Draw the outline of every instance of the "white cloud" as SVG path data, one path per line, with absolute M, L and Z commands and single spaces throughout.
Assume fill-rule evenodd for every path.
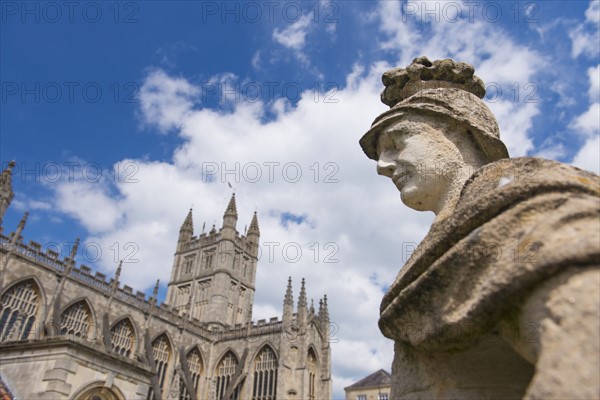
M 58 184 L 54 186 L 56 193 L 56 205 L 60 211 L 64 212 L 75 218 L 91 233 L 95 233 L 108 232 L 119 228 L 118 224 L 123 216 L 124 210 L 120 206 L 119 201 L 114 199 L 109 195 L 104 182 L 95 183 L 78 180 L 73 182 Z
M 253 68 L 257 70 L 260 69 L 261 65 L 261 54 L 260 50 L 257 50 L 254 54 L 251 60 L 251 64 Z
M 591 104 L 587 111 L 580 115 L 576 117 L 573 123 L 573 129 L 584 135 L 588 136 L 592 136 L 598 133 L 600 129 L 600 103 Z
M 543 145 L 541 149 L 534 154 L 533 156 L 547 159 L 558 160 L 562 159 L 566 154 L 566 150 L 565 146 L 561 143 L 548 143 L 550 144 Z
M 311 15 L 304 15 L 299 20 L 282 30 L 275 28 L 273 32 L 273 39 L 278 43 L 285 47 L 298 51 L 304 48 L 306 41 L 306 37 L 311 20 Z
M 600 2 L 597 0 L 590 0 L 590 4 L 588 8 L 585 13 L 586 21 L 587 22 L 591 24 L 596 24 L 596 25 L 600 23 Z
M 600 64 L 595 67 L 588 68 L 589 87 L 588 92 L 589 98 L 591 102 L 600 102 Z
M 596 136 L 589 138 L 580 149 L 573 159 L 572 164 L 583 169 L 593 172 L 600 175 L 600 135 L 596 135 Z
M 571 54 L 574 59 L 582 55 L 592 58 L 597 56 L 600 52 L 600 45 L 598 41 L 599 32 L 600 6 L 600 2 L 596 0 L 591 0 L 588 8 L 585 13 L 585 22 L 578 25 L 569 32 L 569 36 L 572 42 L 572 50 Z
M 180 126 L 181 121 L 190 110 L 193 104 L 192 99 L 199 93 L 199 89 L 188 83 L 185 79 L 168 77 L 162 70 L 155 70 L 149 74 L 140 90 L 139 97 L 141 110 L 144 117 L 144 121 L 149 124 L 156 124 L 160 131 L 165 133 Z
M 507 146 L 511 157 L 525 156 L 534 148 L 532 140 L 528 137 L 528 133 L 533 126 L 532 118 L 540 113 L 537 104 L 531 103 L 520 104 L 509 100 L 502 100 L 494 103 L 487 103 L 494 114 L 498 122 L 502 139 Z
M 195 108 L 189 98 L 201 90 L 184 79 L 171 77 L 161 71 L 152 71 L 141 90 L 140 109 L 144 121 L 164 131 L 172 128 L 184 141 L 175 151 L 171 161 L 122 160 L 121 164 L 136 164 L 135 182 L 62 182 L 56 189 L 57 203 L 62 211 L 77 218 L 92 234 L 85 241 L 97 243 L 103 251 L 99 269 L 111 275 L 120 259 L 124 260 L 123 281 L 137 289 L 150 288 L 158 276 L 163 283 L 168 282 L 178 230 L 190 206 L 194 204 L 195 233 L 200 232 L 203 221 L 221 227 L 223 213 L 231 192 L 226 182 L 235 187 L 239 213 L 238 231 L 242 232 L 257 208 L 261 232 L 261 242 L 279 242 L 271 260 L 264 244 L 257 275 L 254 319 L 281 315 L 281 304 L 288 275 L 294 277 L 294 290 L 297 297 L 300 277 L 306 277 L 308 296 L 316 301 L 327 292 L 332 322 L 339 326 L 332 352 L 337 359 L 351 359 L 356 350 L 368 356 L 368 362 L 344 365 L 334 361 L 334 381 L 337 388 L 347 374 L 358 376 L 371 373 L 373 369 L 390 368 L 392 343 L 380 335 L 377 326 L 379 304 L 383 294 L 381 282 L 391 283 L 403 262 L 402 255 L 382 250 L 401 247 L 398 243 L 415 244 L 426 232 L 432 217 L 411 212 L 402 206 L 397 191 L 387 179 L 376 176 L 375 164 L 363 155 L 357 141 L 384 107 L 379 101 L 379 78 L 386 65 L 379 63 L 368 67 L 357 65 L 348 78 L 349 87 L 315 101 L 315 94 L 308 89 L 294 108 L 284 106 L 283 100 L 278 101 L 276 119 L 265 123 L 261 119 L 270 104 L 235 102 L 230 114 Z M 280 212 L 306 215 L 311 223 L 280 225 Z M 282 251 L 287 243 L 299 244 L 302 252 L 297 261 Z M 209 166 L 220 169 L 211 182 L 202 182 Z M 261 173 L 260 181 L 253 182 L 257 164 Z M 266 163 L 273 165 L 272 180 Z M 298 171 L 302 173 L 298 181 L 292 183 Z
M 600 96 L 599 81 L 600 65 L 588 69 L 589 86 L 588 95 L 590 104 L 587 110 L 573 119 L 570 127 L 574 132 L 585 138 L 584 143 L 572 160 L 572 164 L 579 167 L 600 174 L 600 104 L 599 100 Z

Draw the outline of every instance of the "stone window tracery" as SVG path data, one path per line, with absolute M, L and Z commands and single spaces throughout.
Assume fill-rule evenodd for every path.
M 111 342 L 113 351 L 120 355 L 127 357 L 130 357 L 134 350 L 135 338 L 135 333 L 134 328 L 129 318 L 125 318 L 117 323 L 111 330 Z
M 228 352 L 222 359 L 217 367 L 216 372 L 216 400 L 223 400 L 226 391 L 235 373 L 238 362 L 237 358 L 235 356 L 232 352 Z M 239 386 L 234 392 L 231 398 L 233 400 L 238 400 L 239 392 Z
M 154 340 L 152 344 L 153 350 L 153 354 L 156 370 L 156 375 L 160 389 L 163 390 L 166 376 L 170 361 L 171 357 L 171 347 L 165 334 L 163 334 Z M 148 399 L 152 399 L 154 394 L 151 387 L 148 394 Z
M 120 398 L 115 392 L 108 388 L 102 387 L 98 387 L 89 390 L 77 397 L 77 400 L 120 400 Z
M 184 258 L 184 273 L 186 274 L 190 274 L 192 271 L 193 264 L 195 260 L 196 255 L 189 255 Z
M 61 335 L 65 335 L 79 337 L 87 338 L 89 333 L 90 326 L 92 325 L 92 319 L 91 312 L 86 302 L 82 300 L 68 307 L 61 315 Z
M 309 378 L 308 397 L 309 400 L 315 400 L 316 385 L 317 369 L 318 371 L 316 357 L 312 349 L 310 349 L 308 355 L 308 361 L 307 359 L 308 367 Z
M 191 288 L 189 284 L 187 285 L 179 286 L 177 289 L 175 301 L 175 308 L 180 312 L 186 309 L 188 305 L 190 300 Z
M 207 280 L 196 282 L 195 297 L 195 305 L 192 310 L 192 316 L 197 319 L 201 321 L 205 313 L 205 309 L 208 303 L 209 297 L 208 298 L 209 288 L 211 284 L 211 279 Z
M 203 370 L 203 366 L 201 356 L 199 350 L 196 348 L 187 355 L 187 360 L 190 373 L 192 381 L 191 383 L 196 393 L 197 393 L 199 386 L 200 380 Z M 185 385 L 181 385 L 181 389 L 180 400 L 190 400 L 191 398 L 190 394 L 187 391 Z
M 253 375 L 253 385 L 252 400 L 276 400 L 277 374 L 278 363 L 277 359 L 273 351 L 269 346 L 265 346 L 258 355 L 255 361 Z
M 8 289 L 2 297 L 0 308 L 0 341 L 15 340 L 27 340 L 36 320 L 39 307 L 40 297 L 37 288 L 32 280 L 28 280 L 17 284 Z
M 205 256 L 205 260 L 204 269 L 211 269 L 213 265 L 213 261 L 215 252 L 215 250 L 214 249 L 206 251 Z

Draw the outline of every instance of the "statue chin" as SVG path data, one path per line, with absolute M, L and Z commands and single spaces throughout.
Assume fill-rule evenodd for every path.
M 425 205 L 423 201 L 423 196 L 420 196 L 417 188 L 413 187 L 403 188 L 400 192 L 400 197 L 402 202 L 408 207 L 417 211 L 431 211 Z

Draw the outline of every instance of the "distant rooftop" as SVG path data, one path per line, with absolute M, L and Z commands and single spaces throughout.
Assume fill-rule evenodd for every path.
M 391 374 L 384 370 L 380 369 L 372 374 L 349 386 L 343 389 L 345 390 L 363 388 L 367 388 L 387 386 L 391 386 Z

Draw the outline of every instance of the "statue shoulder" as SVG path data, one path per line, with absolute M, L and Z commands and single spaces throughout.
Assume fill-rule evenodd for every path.
M 513 192 L 522 196 L 528 192 L 540 192 L 561 189 L 586 192 L 597 196 L 600 195 L 600 177 L 595 174 L 561 162 L 533 157 L 520 157 L 499 160 L 486 165 L 477 170 L 466 182 L 461 193 L 461 202 L 468 202 L 492 192 Z

